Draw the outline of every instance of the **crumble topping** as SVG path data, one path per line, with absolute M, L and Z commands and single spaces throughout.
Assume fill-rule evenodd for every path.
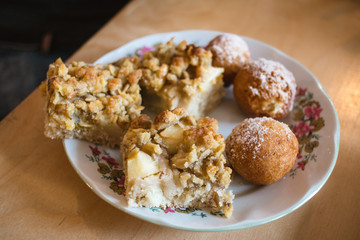
M 216 68 L 211 66 L 212 57 L 211 52 L 183 41 L 175 47 L 175 43 L 171 40 L 165 44 L 157 44 L 154 51 L 145 53 L 142 59 L 135 56 L 123 58 L 114 63 L 106 65 L 93 65 L 82 62 L 76 62 L 66 65 L 59 59 L 49 66 L 46 80 L 40 88 L 47 97 L 45 135 L 51 138 L 73 138 L 84 139 L 94 143 L 102 144 L 113 147 L 119 144 L 131 121 L 139 116 L 144 107 L 141 106 L 142 100 L 140 93 L 140 85 L 142 97 L 146 99 L 142 102 L 153 110 L 160 111 L 182 106 L 191 114 L 197 117 L 203 116 L 217 106 L 224 94 L 222 78 L 223 68 Z
M 234 196 L 231 191 L 226 191 L 230 183 L 232 170 L 226 166 L 226 161 L 224 156 L 225 144 L 223 136 L 217 132 L 218 125 L 216 120 L 206 117 L 197 119 L 190 115 L 182 108 L 176 108 L 171 111 L 165 111 L 159 114 L 152 123 L 148 116 L 142 115 L 133 121 L 124 138 L 121 149 L 126 178 L 126 197 L 130 207 L 172 207 L 176 206 L 187 207 L 209 207 L 215 211 L 222 210 L 227 217 L 231 216 L 232 210 L 232 200 Z
M 142 70 L 142 76 L 139 82 L 142 88 L 142 93 L 146 107 L 150 107 L 157 112 L 178 107 L 184 107 L 192 116 L 201 117 L 212 111 L 219 103 L 224 94 L 222 76 L 223 68 L 212 67 L 212 56 L 211 52 L 182 40 L 177 46 L 172 39 L 165 44 L 161 44 L 155 45 L 155 50 L 146 52 L 142 57 L 139 68 Z
M 129 125 L 131 120 L 139 116 L 142 109 L 141 102 L 140 89 L 138 82 L 142 74 L 137 68 L 140 60 L 136 57 L 124 58 L 120 65 L 116 66 L 111 64 L 107 65 L 90 65 L 83 62 L 73 62 L 69 65 L 65 65 L 60 58 L 50 65 L 47 75 L 47 79 L 42 83 L 41 89 L 47 99 L 46 113 L 45 136 L 52 138 L 69 138 L 74 137 L 96 143 L 112 146 L 119 145 L 124 134 Z

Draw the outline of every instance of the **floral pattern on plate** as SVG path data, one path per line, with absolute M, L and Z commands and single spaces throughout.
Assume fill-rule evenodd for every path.
M 85 154 L 86 158 L 90 161 L 96 163 L 98 167 L 97 171 L 101 174 L 103 179 L 110 181 L 109 186 L 114 192 L 124 196 L 125 194 L 125 185 L 124 187 L 125 179 L 125 175 L 123 171 L 119 165 L 121 164 L 112 157 L 110 155 L 106 150 L 101 151 L 98 146 L 89 145 L 89 149 L 91 150 L 91 155 Z
M 313 93 L 309 92 L 306 88 L 299 87 L 297 90 L 294 109 L 293 110 L 293 124 L 290 125 L 290 127 L 296 136 L 298 140 L 299 144 L 299 151 L 297 155 L 297 159 L 293 169 L 290 172 L 290 176 L 294 177 L 299 169 L 303 171 L 305 170 L 305 166 L 311 161 L 316 162 L 318 156 L 314 153 L 314 149 L 318 147 L 320 143 L 319 144 L 320 135 L 316 133 L 320 130 L 325 126 L 325 120 L 320 115 L 323 110 L 321 107 L 320 103 L 313 98 Z

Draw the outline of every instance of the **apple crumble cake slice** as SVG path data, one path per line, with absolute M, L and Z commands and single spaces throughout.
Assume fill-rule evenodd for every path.
M 158 112 L 165 110 L 170 110 L 176 107 L 182 107 L 186 109 L 190 115 L 197 117 L 201 117 L 211 112 L 220 102 L 224 94 L 222 75 L 224 69 L 219 67 L 212 67 L 212 53 L 204 49 L 193 44 L 188 44 L 185 40 L 175 45 L 172 39 L 165 44 L 161 44 L 155 45 L 155 51 L 150 51 L 145 53 L 141 61 L 142 75 L 140 82 L 142 89 L 142 95 L 144 99 L 144 103 L 146 107 L 150 106 Z
M 141 103 L 140 88 L 138 82 L 142 74 L 141 70 L 138 70 L 139 59 L 136 57 L 130 57 L 122 60 L 121 64 L 115 66 L 111 64 L 107 65 L 90 65 L 83 62 L 73 62 L 69 65 L 65 65 L 60 58 L 50 65 L 46 79 L 41 86 L 47 100 L 46 106 L 45 127 L 45 135 L 50 138 L 54 139 L 73 138 L 83 139 L 95 143 L 107 145 L 112 147 L 120 145 L 121 140 L 130 124 L 131 120 L 139 116 L 142 109 Z
M 206 117 L 197 119 L 187 114 L 185 108 L 175 108 L 174 110 L 161 112 L 152 122 L 147 115 L 142 115 L 133 121 L 123 140 L 121 147 L 126 178 L 125 182 L 127 203 L 131 207 L 194 207 L 199 208 L 208 207 L 215 211 L 223 211 L 226 217 L 230 217 L 232 213 L 232 201 L 234 197 L 233 193 L 227 190 L 231 180 L 232 169 L 226 166 L 226 161 L 224 156 L 225 144 L 223 136 L 218 133 L 218 125 L 216 120 Z

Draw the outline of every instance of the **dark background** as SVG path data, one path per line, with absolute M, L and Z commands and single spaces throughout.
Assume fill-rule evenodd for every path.
M 127 4 L 128 0 L 100 0 L 102 1 L 68 0 L 53 1 L 35 0 L 30 1 L 20 0 L 13 0 L 0 3 L 0 95 L 1 99 L 0 104 L 0 121 L 26 97 L 46 78 L 46 74 L 49 64 L 60 57 L 65 61 L 69 57 L 87 40 L 123 7 Z

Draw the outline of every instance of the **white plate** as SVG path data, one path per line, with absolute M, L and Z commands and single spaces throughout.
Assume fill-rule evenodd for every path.
M 160 225 L 181 229 L 199 231 L 220 231 L 241 229 L 255 226 L 266 223 L 279 218 L 297 209 L 315 195 L 325 183 L 333 170 L 337 158 L 340 138 L 340 130 L 338 118 L 334 107 L 320 83 L 313 74 L 298 62 L 275 48 L 253 39 L 243 37 L 249 46 L 253 60 L 261 57 L 278 61 L 287 67 L 294 74 L 299 88 L 296 106 L 291 115 L 282 121 L 295 128 L 294 131 L 298 137 L 305 136 L 302 140 L 307 139 L 310 143 L 299 144 L 304 146 L 301 158 L 297 159 L 292 171 L 279 181 L 271 185 L 265 186 L 257 186 L 244 183 L 239 176 L 235 176 L 230 187 L 236 195 L 234 202 L 234 212 L 229 220 L 217 213 L 213 214 L 205 210 L 191 209 L 168 209 L 164 210 L 157 208 L 127 208 L 124 196 L 120 195 L 123 188 L 120 168 L 121 164 L 121 157 L 118 151 L 79 140 L 64 140 L 64 147 L 72 165 L 84 182 L 100 197 L 115 207 L 125 212 L 142 219 Z M 174 37 L 176 42 L 183 40 L 203 46 L 221 32 L 193 30 L 188 31 L 165 33 L 147 36 L 133 41 L 101 57 L 96 63 L 109 63 L 124 56 L 133 55 L 135 51 L 145 46 L 151 46 L 160 42 L 165 42 Z M 229 89 L 220 106 L 210 115 L 219 121 L 219 131 L 226 138 L 234 126 L 246 118 L 233 101 L 232 89 Z

